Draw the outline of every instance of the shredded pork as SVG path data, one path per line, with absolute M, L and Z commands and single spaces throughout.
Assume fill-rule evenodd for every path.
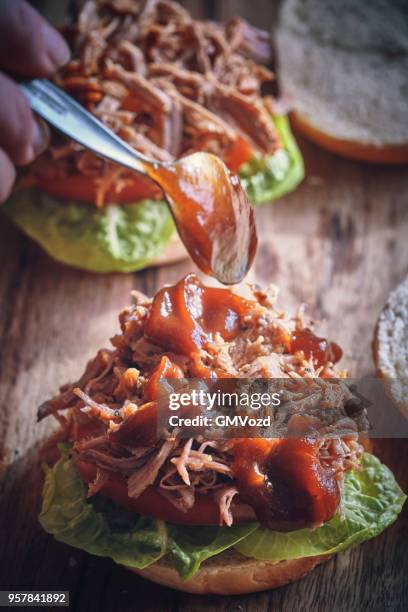
M 271 119 L 272 98 L 263 94 L 264 89 L 269 87 L 274 78 L 267 66 L 271 60 L 270 36 L 237 17 L 225 24 L 194 20 L 186 10 L 177 3 L 167 0 L 120 2 L 113 0 L 86 0 L 75 21 L 65 31 L 72 48 L 73 58 L 56 78 L 56 83 L 67 91 L 135 149 L 155 159 L 167 161 L 197 150 L 205 150 L 219 155 L 229 162 L 237 145 L 243 140 L 253 156 L 274 153 L 280 146 L 279 137 Z M 93 180 L 97 189 L 97 204 L 103 206 L 107 193 L 121 193 L 132 181 L 132 174 L 94 156 L 77 144 L 59 137 L 54 139 L 51 148 L 30 170 L 32 180 L 56 179 L 85 175 Z
M 226 485 L 215 491 L 214 496 L 219 505 L 220 519 L 220 525 L 224 524 L 230 527 L 233 523 L 233 516 L 231 510 L 231 505 L 234 498 L 239 492 L 236 486 L 230 485 Z
M 292 318 L 275 307 L 276 290 L 264 292 L 255 287 L 247 287 L 244 296 L 251 301 L 252 307 L 242 319 L 238 333 L 233 340 L 225 341 L 218 333 L 192 357 L 169 352 L 150 342 L 145 335 L 145 323 L 151 307 L 151 300 L 138 292 L 133 293 L 134 303 L 120 314 L 121 333 L 112 338 L 113 350 L 100 350 L 79 381 L 63 387 L 60 394 L 42 405 L 38 413 L 40 419 L 50 414 L 57 415 L 62 429 L 57 440 L 65 439 L 72 442 L 72 458 L 92 463 L 96 468 L 96 478 L 89 486 L 89 495 L 93 495 L 101 489 L 112 472 L 122 475 L 127 481 L 129 497 L 138 498 L 150 485 L 154 487 L 178 509 L 184 512 L 192 508 L 198 492 L 212 495 L 218 506 L 221 524 L 232 525 L 233 509 L 239 498 L 232 468 L 234 439 L 179 438 L 174 436 L 149 442 L 132 425 L 134 417 L 150 406 L 144 395 L 154 372 L 160 366 L 163 355 L 179 368 L 184 378 L 193 377 L 197 366 L 216 369 L 218 376 L 230 376 L 247 379 L 274 378 L 284 383 L 283 399 L 287 408 L 287 417 L 283 425 L 291 432 L 318 430 L 322 436 L 318 451 L 321 464 L 332 469 L 341 483 L 345 472 L 358 466 L 363 449 L 359 442 L 356 424 L 345 415 L 341 423 L 345 435 L 339 435 L 321 416 L 321 408 L 342 405 L 349 397 L 349 388 L 340 381 L 346 373 L 336 369 L 329 360 L 318 366 L 300 351 L 290 353 L 290 337 L 297 330 L 302 330 L 308 323 L 302 312 Z M 323 384 L 326 378 L 338 379 L 332 386 Z M 320 410 L 318 419 L 314 412 L 315 408 Z
M 137 498 L 149 485 L 153 484 L 157 477 L 160 470 L 169 456 L 175 445 L 175 440 L 166 440 L 163 443 L 159 451 L 153 455 L 151 459 L 147 462 L 138 470 L 131 475 L 128 480 L 128 493 L 130 497 Z

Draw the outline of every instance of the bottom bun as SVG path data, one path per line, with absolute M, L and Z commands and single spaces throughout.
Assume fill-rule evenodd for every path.
M 292 125 L 296 131 L 319 146 L 333 153 L 357 160 L 372 163 L 395 165 L 403 165 L 408 164 L 408 143 L 403 145 L 393 145 L 379 146 L 369 143 L 361 143 L 356 141 L 340 139 L 322 131 L 297 112 L 292 112 L 290 115 Z
M 402 413 L 408 418 L 408 278 L 406 278 L 391 294 L 378 320 L 373 341 L 373 354 L 378 374 L 384 381 L 387 391 Z
M 160 255 L 149 264 L 151 266 L 160 266 L 170 264 L 188 258 L 189 256 L 185 247 L 178 235 L 176 231 L 172 236 L 164 249 Z
M 245 557 L 235 551 L 227 551 L 215 557 L 204 562 L 194 577 L 186 581 L 181 579 L 177 571 L 165 560 L 161 560 L 142 570 L 130 569 L 141 576 L 161 585 L 182 591 L 197 594 L 210 594 L 229 595 L 250 593 L 279 587 L 302 578 L 319 564 L 330 559 L 330 556 L 310 557 L 281 562 L 261 561 Z

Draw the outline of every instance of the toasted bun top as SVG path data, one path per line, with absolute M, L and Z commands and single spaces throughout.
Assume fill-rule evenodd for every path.
M 389 393 L 402 412 L 408 417 L 408 276 L 391 294 L 379 318 L 376 329 L 373 346 L 374 357 L 378 372 L 385 380 Z
M 287 0 L 283 3 L 277 35 L 279 74 L 282 88 L 292 99 L 295 111 L 306 121 L 334 138 L 382 147 L 387 146 L 404 145 L 408 143 L 408 106 L 406 102 L 406 93 L 408 89 L 408 42 L 406 12 L 404 18 L 403 0 L 391 2 L 384 0 L 341 0 Z
M 204 562 L 195 576 L 189 580 L 182 580 L 176 570 L 165 560 L 161 560 L 142 570 L 132 570 L 144 577 L 162 585 L 186 592 L 201 594 L 219 594 L 226 595 L 250 593 L 279 587 L 299 579 L 308 573 L 318 564 L 330 559 L 330 556 L 318 557 L 310 557 L 281 562 L 261 561 L 245 557 L 233 550 L 228 550 Z

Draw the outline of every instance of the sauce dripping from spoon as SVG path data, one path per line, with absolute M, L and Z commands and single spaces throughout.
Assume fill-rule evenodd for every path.
M 198 152 L 168 164 L 152 164 L 143 162 L 145 172 L 163 189 L 175 221 L 180 236 L 193 260 L 204 273 L 213 275 L 224 284 L 234 284 L 240 282 L 249 270 L 255 255 L 257 244 L 257 239 L 253 209 L 246 193 L 237 176 L 230 173 L 223 161 L 214 155 Z

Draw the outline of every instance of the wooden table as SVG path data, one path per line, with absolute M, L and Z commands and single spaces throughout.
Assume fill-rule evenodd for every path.
M 65 589 L 71 592 L 72 609 L 88 611 L 167 610 L 311 610 L 408 610 L 408 507 L 393 527 L 380 537 L 331 560 L 298 583 L 269 592 L 241 597 L 201 597 L 178 593 L 141 580 L 106 559 L 96 558 L 53 541 L 37 524 L 41 475 L 36 454 L 38 445 L 53 423 L 35 424 L 36 407 L 61 384 L 80 375 L 86 360 L 116 332 L 118 310 L 128 303 L 130 289 L 137 288 L 151 294 L 165 282 L 173 282 L 194 267 L 189 261 L 132 275 L 93 275 L 64 267 L 51 260 L 1 217 L 0 222 L 0 394 L 1 398 L 0 445 L 3 468 L 0 485 L 0 588 Z M 274 282 L 281 287 L 281 305 L 294 310 L 302 300 L 308 303 L 313 316 L 322 322 L 319 328 L 344 347 L 344 364 L 355 377 L 373 372 L 371 345 L 373 326 L 390 289 L 408 273 L 408 179 L 406 170 L 367 166 L 337 158 L 301 141 L 306 161 L 308 178 L 294 194 L 256 211 L 261 244 L 251 277 L 263 284 Z M 393 440 L 382 445 L 381 456 L 394 470 L 401 484 L 408 490 L 408 449 L 406 441 Z
M 52 420 L 36 425 L 36 407 L 57 390 L 59 385 L 80 375 L 85 363 L 118 329 L 117 314 L 128 302 L 130 289 L 137 288 L 151 294 L 165 282 L 171 283 L 193 268 L 190 261 L 137 274 L 99 276 L 73 270 L 53 262 L 0 216 L 0 468 L 0 588 L 70 590 L 72 609 L 84 611 L 179 610 L 259 611 L 267 610 L 299 611 L 408 610 L 408 506 L 394 526 L 374 540 L 332 559 L 300 582 L 270 592 L 236 597 L 202 597 L 183 594 L 146 582 L 105 559 L 93 557 L 56 542 L 36 524 L 40 501 L 41 472 L 37 457 L 38 444 L 53 427 Z M 372 375 L 371 340 L 375 321 L 390 290 L 408 273 L 408 178 L 406 169 L 377 168 L 340 159 L 301 141 L 307 168 L 307 179 L 294 194 L 256 211 L 261 245 L 250 278 L 263 284 L 276 283 L 281 289 L 281 306 L 292 311 L 303 301 L 308 302 L 312 316 L 321 323 L 318 329 L 340 343 L 344 350 L 343 363 L 352 376 Z M 187 0 L 182 2 L 200 16 L 205 15 L 205 3 L 212 16 L 226 19 L 236 12 L 263 26 L 273 19 L 277 2 L 256 0 L 255 4 L 240 0 L 207 1 Z M 408 441 L 391 440 L 380 445 L 377 452 L 394 471 L 401 485 L 408 491 Z M 39 0 L 35 3 L 57 18 L 56 3 Z

